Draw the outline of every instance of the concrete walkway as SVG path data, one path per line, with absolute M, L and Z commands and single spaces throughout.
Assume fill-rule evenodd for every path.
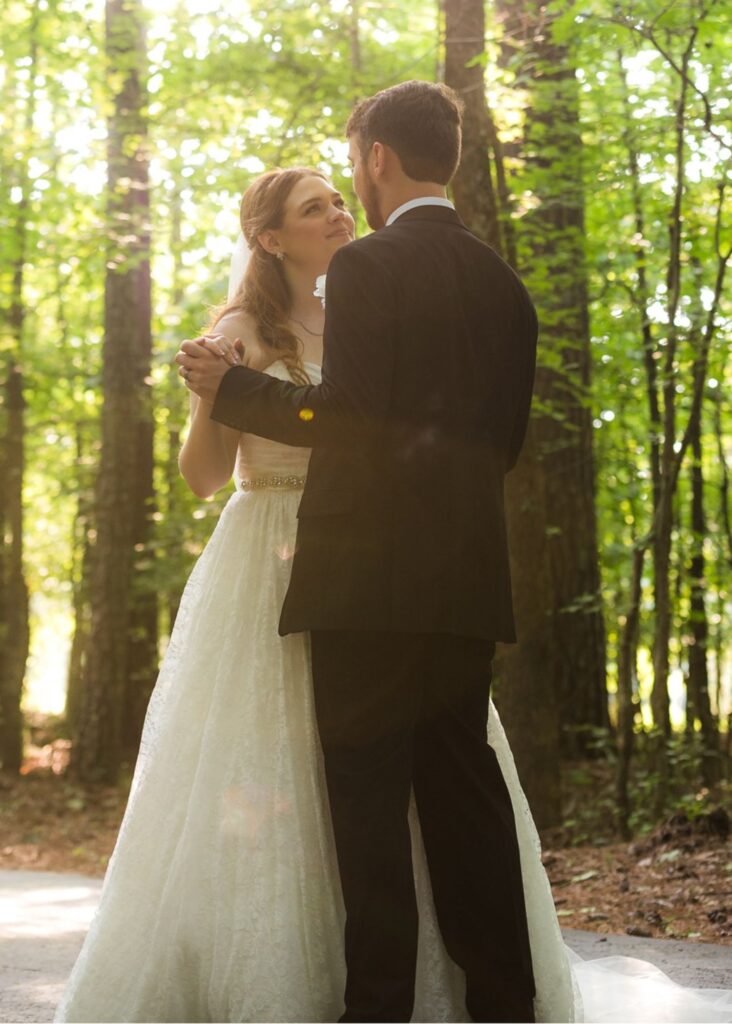
M 50 1022 L 97 905 L 102 881 L 78 875 L 23 871 L 0 871 L 0 1022 Z
M 50 1022 L 97 904 L 102 881 L 78 875 L 20 871 L 0 871 L 0 1022 Z M 652 962 L 680 983 L 695 987 L 732 988 L 732 948 L 671 940 L 644 939 L 570 930 L 564 930 L 565 941 L 585 959 L 615 955 L 633 956 Z

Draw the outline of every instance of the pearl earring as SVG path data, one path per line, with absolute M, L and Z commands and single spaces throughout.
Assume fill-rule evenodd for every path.
M 280 261 L 282 261 L 285 259 L 285 255 L 283 251 L 278 251 L 276 254 L 276 258 Z

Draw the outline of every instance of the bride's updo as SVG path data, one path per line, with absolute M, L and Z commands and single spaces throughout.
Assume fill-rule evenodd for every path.
M 300 342 L 287 323 L 291 308 L 291 297 L 282 262 L 263 248 L 257 239 L 265 230 L 281 228 L 288 196 L 297 183 L 305 177 L 315 176 L 327 180 L 322 172 L 312 168 L 297 167 L 288 169 L 275 169 L 264 173 L 249 186 L 243 196 L 240 209 L 240 223 L 242 232 L 250 251 L 250 256 L 242 282 L 232 300 L 216 312 L 212 327 L 227 314 L 241 310 L 253 318 L 259 339 L 284 361 L 296 382 L 305 384 L 310 383 L 302 363 Z

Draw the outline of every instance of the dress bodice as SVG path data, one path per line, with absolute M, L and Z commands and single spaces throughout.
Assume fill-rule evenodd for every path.
M 242 434 L 239 442 L 235 474 L 236 485 L 239 489 L 244 481 L 265 481 L 270 479 L 285 480 L 292 478 L 304 478 L 307 472 L 310 453 L 310 449 L 290 446 L 251 434 Z M 281 380 L 291 380 L 290 372 L 283 360 L 278 360 L 269 366 L 265 372 L 269 375 Z M 321 371 L 319 365 L 307 362 L 303 364 L 311 383 L 316 384 L 321 381 Z

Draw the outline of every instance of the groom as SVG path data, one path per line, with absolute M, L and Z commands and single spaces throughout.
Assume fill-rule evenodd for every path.
M 461 156 L 461 108 L 456 95 L 443 86 L 413 81 L 385 90 L 355 106 L 347 127 L 354 187 L 374 232 L 336 252 L 327 275 L 323 384 L 300 387 L 241 366 L 228 369 L 218 385 L 212 419 L 239 430 L 314 448 L 299 515 L 297 546 L 279 632 L 311 631 L 315 699 L 346 910 L 346 1021 L 409 1021 L 413 1008 L 418 926 L 407 813 L 412 788 L 416 797 L 441 932 L 448 952 L 467 974 L 467 1009 L 475 1021 L 533 1021 L 534 987 L 517 841 L 510 798 L 486 733 L 494 642 L 515 642 L 503 499 L 504 477 L 516 463 L 527 427 L 535 364 L 537 322 L 531 301 L 518 278 L 500 257 L 465 228 L 445 192 Z M 182 348 L 200 379 L 209 365 L 211 398 L 219 381 L 222 364 L 188 341 Z

